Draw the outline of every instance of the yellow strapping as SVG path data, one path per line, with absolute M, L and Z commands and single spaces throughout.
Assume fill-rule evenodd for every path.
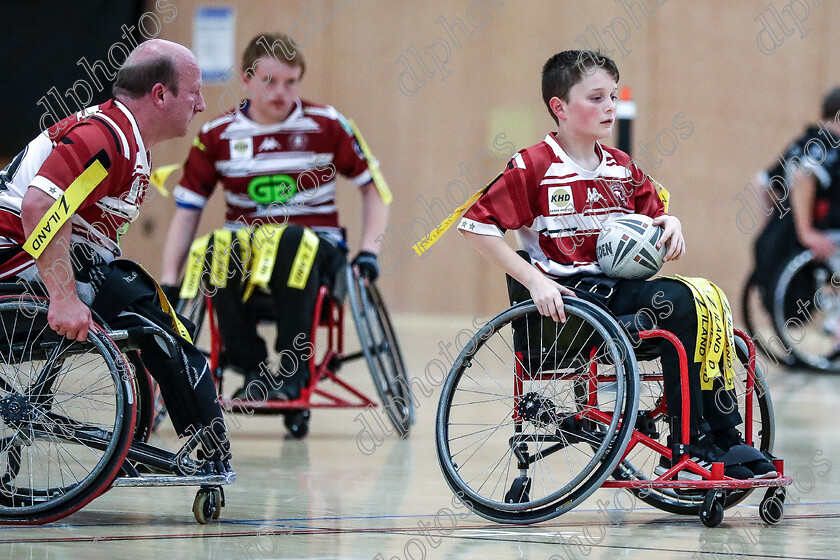
M 182 338 L 191 343 L 193 342 L 189 332 L 180 320 L 165 295 L 161 287 L 155 278 L 150 274 L 138 263 L 133 263 L 154 283 L 159 299 L 161 308 L 165 313 L 169 314 L 172 320 L 172 327 Z
M 732 312 L 727 298 L 722 289 L 713 283 L 711 284 L 718 296 L 723 308 L 723 315 L 725 323 L 725 333 L 726 337 L 724 349 L 724 357 L 723 364 L 727 390 L 734 389 L 734 371 L 733 366 L 735 357 L 734 353 L 735 349 L 734 330 Z
M 182 167 L 182 164 L 174 164 L 172 165 L 162 166 L 152 171 L 149 178 L 150 183 L 157 188 L 157 189 L 164 197 L 168 197 L 169 193 L 165 186 L 165 182 L 173 172 Z
M 372 152 L 363 137 L 360 131 L 353 120 L 351 118 L 348 123 L 355 137 L 358 142 L 364 156 L 367 161 L 371 177 L 384 203 L 389 206 L 392 203 L 393 197 L 391 192 L 380 171 L 378 160 L 373 156 Z
M 252 254 L 250 272 L 245 292 L 243 296 L 243 302 L 248 300 L 256 286 L 267 287 L 272 274 L 280 239 L 285 227 L 268 224 L 256 229 L 252 235 L 251 244 L 251 250 Z
M 221 229 L 215 231 L 213 235 L 213 249 L 210 279 L 210 284 L 220 288 L 225 288 L 227 284 L 232 238 L 232 231 Z
M 664 206 L 664 211 L 667 213 L 669 209 L 670 194 L 668 190 L 657 181 L 652 178 L 648 176 L 649 179 L 652 183 L 660 199 Z
M 107 176 L 107 172 L 99 160 L 96 160 L 86 169 L 70 184 L 66 190 L 51 206 L 39 222 L 23 246 L 24 250 L 35 258 L 39 257 L 61 227 L 74 213 L 85 199 L 102 181 Z
M 731 341 L 734 345 L 734 334 L 728 334 L 732 329 L 731 310 L 723 305 L 719 297 L 717 287 L 704 278 L 690 278 L 677 275 L 675 279 L 682 282 L 690 288 L 694 297 L 698 328 L 695 349 L 694 361 L 701 363 L 700 375 L 701 379 L 701 389 L 710 390 L 713 386 L 713 379 L 721 374 L 719 365 L 722 359 L 727 355 L 731 356 L 731 348 L 727 349 Z M 730 362 L 724 362 L 724 372 L 725 385 L 728 390 L 734 387 L 733 372 Z
M 191 244 L 184 280 L 183 280 L 179 297 L 183 299 L 192 299 L 198 296 L 201 277 L 204 267 L 206 251 L 209 242 L 210 234 L 198 238 Z
M 413 247 L 414 251 L 419 255 L 421 255 L 430 249 L 433 244 L 448 230 L 455 221 L 459 219 L 468 208 L 479 199 L 481 195 L 501 177 L 503 173 L 500 172 L 486 185 L 469 198 L 466 202 L 457 208 L 427 236 L 416 243 Z
M 239 228 L 235 234 L 238 241 L 239 239 L 240 260 L 242 271 L 247 270 L 251 260 L 250 239 L 251 233 L 250 228 Z
M 287 285 L 291 288 L 302 290 L 307 283 L 319 244 L 319 239 L 317 235 L 309 229 L 304 229 L 302 238 L 292 265 Z

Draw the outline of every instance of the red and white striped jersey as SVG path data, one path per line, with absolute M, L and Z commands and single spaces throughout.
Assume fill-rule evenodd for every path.
M 196 139 L 187 159 L 183 177 L 173 194 L 179 207 L 202 209 L 219 181 L 223 186 L 226 205 L 226 227 L 231 229 L 265 222 L 283 223 L 288 216 L 288 222 L 339 235 L 339 218 L 335 200 L 336 174 L 340 173 L 360 187 L 372 180 L 367 163 L 347 122 L 333 107 L 297 100 L 295 109 L 283 122 L 262 126 L 247 117 L 247 108 L 220 117 L 206 124 Z
M 584 169 L 575 163 L 562 149 L 553 134 L 548 134 L 543 142 L 520 151 L 512 158 L 503 174 L 468 210 L 460 222 L 458 228 L 472 233 L 503 237 L 505 230 L 516 230 L 520 244 L 530 257 L 531 263 L 548 276 L 558 278 L 582 273 L 600 274 L 595 248 L 598 234 L 611 221 L 627 214 L 639 213 L 654 217 L 664 214 L 664 208 L 651 181 L 635 164 L 627 154 L 617 149 L 595 143 L 601 160 L 594 172 Z
M 96 160 L 100 161 L 107 172 L 106 177 L 86 198 L 72 217 L 72 241 L 87 243 L 109 261 L 121 254 L 118 237 L 128 223 L 136 218 L 148 186 L 150 159 L 134 117 L 125 105 L 113 99 L 100 105 L 90 107 L 62 120 L 40 134 L 25 147 L 0 174 L 0 250 L 21 246 L 25 241 L 20 214 L 23 197 L 29 187 L 38 188 L 56 200 L 80 174 Z M 21 272 L 34 264 L 30 256 L 22 251 L 0 265 L 0 278 Z

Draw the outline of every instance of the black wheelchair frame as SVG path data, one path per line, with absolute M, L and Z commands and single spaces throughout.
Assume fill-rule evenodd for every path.
M 31 294 L 32 287 L 5 284 L 0 290 L 0 524 L 40 524 L 55 521 L 75 512 L 111 488 L 135 486 L 200 486 L 193 504 L 194 517 L 203 524 L 219 517 L 225 502 L 222 486 L 235 482 L 236 474 L 230 470 L 217 471 L 212 464 L 191 458 L 191 454 L 216 445 L 204 431 L 192 435 L 177 453 L 148 444 L 152 429 L 154 398 L 152 381 L 139 356 L 139 341 L 151 336 L 170 345 L 166 334 L 151 326 L 115 331 L 97 319 L 85 342 L 72 341 L 51 331 L 47 319 L 49 299 Z

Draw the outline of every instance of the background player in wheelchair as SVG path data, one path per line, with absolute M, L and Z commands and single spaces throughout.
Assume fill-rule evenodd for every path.
M 295 401 L 310 381 L 311 333 L 316 299 L 321 285 L 335 287 L 345 266 L 347 249 L 335 202 L 336 174 L 341 174 L 358 186 L 362 199 L 363 221 L 360 250 L 352 261 L 361 275 L 373 282 L 378 276 L 376 239 L 383 233 L 387 220 L 387 208 L 373 180 L 376 173 L 360 146 L 355 126 L 331 106 L 320 105 L 298 98 L 305 67 L 303 56 L 285 35 L 262 34 L 251 38 L 242 55 L 242 79 L 251 97 L 239 107 L 204 125 L 184 165 L 184 175 L 174 193 L 177 206 L 164 248 L 162 280 L 170 294 L 178 294 L 177 284 L 205 205 L 219 181 L 224 189 L 226 206 L 225 231 L 217 231 L 207 249 L 217 253 L 221 238 L 244 265 L 227 267 L 230 276 L 216 285 L 213 300 L 227 363 L 244 375 L 244 385 L 233 394 L 236 399 Z M 276 369 L 269 368 L 267 347 L 257 330 L 257 321 L 269 318 L 275 320 L 278 328 L 275 348 L 281 359 Z M 238 247 L 250 247 L 261 246 L 242 259 Z
M 749 277 L 743 301 L 745 319 L 752 334 L 763 334 L 760 308 L 750 300 L 754 290 L 784 346 L 781 350 L 762 343 L 759 347 L 783 363 L 833 371 L 840 367 L 840 305 L 836 303 L 840 263 L 838 252 L 840 221 L 840 131 L 840 87 L 834 87 L 823 96 L 821 107 L 821 121 L 811 125 L 784 149 L 772 166 L 760 173 L 756 181 L 762 190 L 763 204 L 769 214 L 754 246 L 754 268 Z
M 701 371 L 721 370 L 715 359 L 696 362 L 699 320 L 695 308 L 695 288 L 680 279 L 645 280 L 606 277 L 596 254 L 596 240 L 601 230 L 615 229 L 616 220 L 633 213 L 652 217 L 650 225 L 661 229 L 655 249 L 665 248 L 664 261 L 678 259 L 686 252 L 680 221 L 667 213 L 653 183 L 626 154 L 598 142 L 611 134 L 615 118 L 615 102 L 619 72 L 613 60 L 592 51 L 564 51 L 549 58 L 542 71 L 542 96 L 558 128 L 541 142 L 517 153 L 497 180 L 492 183 L 465 214 L 458 227 L 481 254 L 504 269 L 516 285 L 525 286 L 540 314 L 565 323 L 563 296 L 577 296 L 597 303 L 618 316 L 634 315 L 641 309 L 655 310 L 668 306 L 668 312 L 650 314 L 657 328 L 672 332 L 682 343 L 688 356 L 688 395 L 681 395 L 679 357 L 673 345 L 660 344 L 665 393 L 672 434 L 679 434 L 681 422 L 690 422 L 689 455 L 702 462 L 724 462 L 726 476 L 741 479 L 775 477 L 774 465 L 757 449 L 745 444 L 737 427 L 743 421 L 736 406 L 726 406 L 736 399 L 723 375 L 705 376 L 701 391 Z M 515 230 L 528 259 L 523 260 L 502 239 L 506 230 Z M 690 400 L 691 419 L 680 418 L 680 406 L 684 398 Z M 681 455 L 676 439 L 670 442 L 674 458 Z

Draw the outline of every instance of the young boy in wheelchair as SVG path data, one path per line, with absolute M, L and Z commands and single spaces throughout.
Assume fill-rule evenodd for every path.
M 244 385 L 233 394 L 235 399 L 287 401 L 298 399 L 309 380 L 313 348 L 310 340 L 316 297 L 321 285 L 334 286 L 341 277 L 347 251 L 336 205 L 336 175 L 340 173 L 358 186 L 362 199 L 362 237 L 359 252 L 352 262 L 363 276 L 372 281 L 378 277 L 377 238 L 383 234 L 388 214 L 351 124 L 333 108 L 298 98 L 305 67 L 303 56 L 285 34 L 260 34 L 251 39 L 242 54 L 242 81 L 250 97 L 244 104 L 206 124 L 194 143 L 184 166 L 184 175 L 174 193 L 177 206 L 163 252 L 162 284 L 176 298 L 178 281 L 203 210 L 219 181 L 224 186 L 226 209 L 225 233 L 241 248 L 276 243 L 274 256 L 263 260 L 251 251 L 242 259 L 238 248 L 233 248 L 226 283 L 212 295 L 227 364 L 244 375 Z M 266 345 L 256 329 L 259 319 L 273 319 L 278 327 L 275 348 L 280 357 L 279 372 L 269 368 Z M 269 271 L 262 283 L 254 283 L 260 266 Z
M 666 213 L 651 181 L 625 153 L 598 142 L 611 134 L 615 119 L 615 104 L 619 72 L 613 60 L 593 51 L 564 51 L 549 58 L 542 71 L 542 96 L 558 130 L 547 135 L 543 141 L 516 154 L 501 175 L 466 212 L 458 227 L 470 243 L 482 254 L 528 290 L 540 314 L 565 323 L 563 296 L 578 296 L 597 301 L 617 316 L 634 314 L 641 309 L 660 309 L 667 300 L 673 311 L 658 314 L 656 327 L 673 332 L 682 342 L 689 357 L 694 356 L 697 322 L 691 289 L 676 280 L 658 278 L 649 281 L 606 278 L 597 263 L 595 247 L 598 233 L 614 219 L 634 212 L 650 216 L 663 230 L 659 244 L 666 243 L 665 261 L 679 259 L 686 251 L 680 220 Z M 680 434 L 680 422 L 689 421 L 691 438 L 688 453 L 702 462 L 724 462 L 727 476 L 742 479 L 776 476 L 775 468 L 760 452 L 744 443 L 736 426 L 742 422 L 736 406 L 725 406 L 735 398 L 716 384 L 717 391 L 700 391 L 700 364 L 689 360 L 690 420 L 677 417 L 681 401 L 678 354 L 673 346 L 663 342 L 661 349 L 665 396 L 671 421 L 671 434 Z M 503 239 L 505 230 L 515 230 L 528 259 L 521 258 Z

